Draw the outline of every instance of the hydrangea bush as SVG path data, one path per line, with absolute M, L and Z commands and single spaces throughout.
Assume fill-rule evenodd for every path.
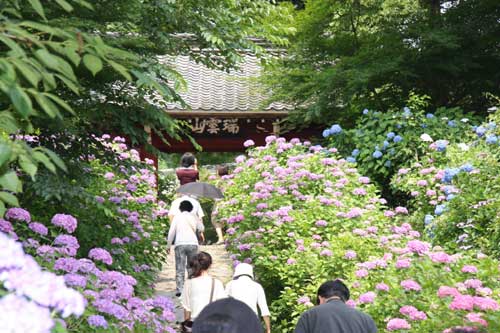
M 122 138 L 105 136 L 95 139 L 95 152 L 69 161 L 82 166 L 85 172 L 80 183 L 73 186 L 78 189 L 81 200 L 57 201 L 50 207 L 43 198 L 26 194 L 22 201 L 34 208 L 30 212 L 22 208 L 10 208 L 0 222 L 0 232 L 22 242 L 25 251 L 33 256 L 46 270 L 61 274 L 60 280 L 85 296 L 87 304 L 85 311 L 79 320 L 65 320 L 68 331 L 75 332 L 109 331 L 114 332 L 175 332 L 169 325 L 175 318 L 173 301 L 164 297 L 150 297 L 153 293 L 152 285 L 165 258 L 164 238 L 166 210 L 163 203 L 156 200 L 155 193 L 156 179 L 149 160 L 140 161 L 138 152 L 127 147 Z
M 500 168 L 500 150 L 497 138 L 500 133 L 496 125 L 500 120 L 500 115 L 492 114 L 488 122 L 469 130 L 473 135 L 472 139 L 449 145 L 444 149 L 436 149 L 436 142 L 429 142 L 427 153 L 421 160 L 399 170 L 392 182 L 392 186 L 398 190 L 408 193 L 413 198 L 410 202 L 415 211 L 415 225 L 422 229 L 426 228 L 426 235 L 436 243 L 453 250 L 457 249 L 464 250 L 473 248 L 498 256 L 500 240 L 500 222 L 498 212 L 500 208 L 500 180 L 497 175 Z
M 85 309 L 85 299 L 81 293 L 66 286 L 64 278 L 43 270 L 33 258 L 25 253 L 20 243 L 0 231 L 0 314 L 1 330 L 5 332 L 24 332 L 45 333 L 56 329 L 60 332 L 65 332 L 66 320 L 70 321 L 81 316 Z M 1 221 L 4 227 L 9 222 Z M 16 213 L 11 211 L 11 216 Z
M 500 320 L 497 302 L 499 298 L 498 262 L 483 255 L 478 256 L 454 255 L 421 240 L 420 233 L 411 227 L 407 209 L 403 207 L 388 209 L 369 178 L 360 175 L 354 166 L 339 156 L 334 148 L 327 149 L 294 139 L 289 142 L 282 138 L 268 137 L 266 146 L 250 149 L 247 156 L 237 157 L 237 166 L 232 175 L 225 176 L 225 200 L 219 205 L 219 215 L 227 225 L 227 247 L 235 264 L 242 261 L 254 264 L 256 273 L 270 298 L 275 330 L 281 332 L 291 332 L 300 314 L 311 306 L 318 286 L 327 279 L 344 278 L 352 291 L 351 306 L 357 306 L 372 315 L 381 331 L 420 332 L 440 332 L 455 326 L 482 326 L 497 327 Z M 468 300 L 472 300 L 471 305 L 462 306 Z M 447 287 L 452 291 L 448 294 L 443 294 Z
M 417 159 L 424 154 L 427 147 L 427 142 L 436 138 L 440 138 L 439 149 L 445 146 L 450 142 L 455 142 L 462 139 L 474 120 L 467 118 L 459 108 L 439 108 L 433 113 L 426 113 L 427 102 L 425 98 L 414 95 L 408 100 L 408 107 L 384 113 L 365 109 L 363 114 L 352 129 L 342 129 L 337 123 L 322 131 L 328 145 L 339 148 L 341 155 L 345 157 L 347 161 L 357 164 L 361 172 L 382 185 L 387 185 L 395 172 L 409 161 Z
M 2 267 L 0 271 L 0 279 L 8 290 L 15 290 L 17 295 L 21 293 L 38 304 L 60 308 L 64 318 L 73 313 L 83 316 L 83 320 L 67 319 L 64 325 L 71 332 L 88 332 L 101 329 L 120 332 L 124 331 L 145 332 L 175 332 L 168 324 L 175 320 L 174 305 L 170 299 L 159 296 L 151 298 L 140 298 L 137 294 L 137 280 L 131 275 L 112 269 L 115 256 L 103 248 L 92 248 L 86 256 L 77 256 L 80 245 L 78 239 L 71 234 L 78 226 L 78 221 L 70 215 L 63 215 L 66 227 L 70 226 L 72 230 L 61 227 L 61 215 L 55 215 L 49 225 L 31 221 L 31 213 L 21 208 L 10 208 L 5 215 L 5 219 L 0 219 L 0 240 L 12 242 L 2 255 Z M 14 239 L 20 239 L 27 253 L 31 253 L 48 272 L 43 272 L 32 258 L 24 254 L 23 261 L 12 255 L 22 250 L 20 243 L 15 243 Z M 1 298 L 0 302 L 19 301 Z M 84 312 L 84 299 L 82 295 L 86 298 L 87 307 Z M 62 276 L 56 276 L 48 271 L 56 272 Z M 14 332 L 27 332 L 22 330 L 14 330 Z M 50 332 L 50 329 L 44 330 L 39 332 Z
M 101 137 L 91 136 L 84 144 L 76 139 L 72 139 L 67 142 L 61 142 L 59 138 L 47 142 L 47 137 L 37 140 L 59 153 L 69 167 L 70 175 L 60 175 L 60 177 L 38 177 L 36 181 L 24 180 L 27 188 L 19 201 L 38 219 L 51 222 L 58 227 L 56 231 L 68 233 L 73 230 L 80 246 L 77 250 L 79 256 L 87 256 L 92 247 L 102 248 L 114 255 L 110 267 L 132 275 L 138 280 L 139 293 L 148 295 L 153 291 L 150 287 L 156 277 L 156 273 L 166 258 L 164 234 L 168 224 L 166 214 L 165 203 L 156 199 L 156 177 L 150 160 L 141 161 L 138 151 L 129 148 L 122 137 L 112 137 L 106 134 Z M 74 230 L 74 217 L 79 221 L 79 227 Z M 65 147 L 66 153 L 59 151 Z M 63 214 L 70 213 L 72 217 Z

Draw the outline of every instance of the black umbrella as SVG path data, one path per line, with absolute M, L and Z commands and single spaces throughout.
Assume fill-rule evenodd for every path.
M 183 185 L 178 188 L 177 192 L 183 194 L 189 194 L 194 195 L 198 197 L 203 197 L 215 199 L 220 199 L 224 197 L 220 189 L 211 184 L 202 182 L 192 182 L 187 184 Z

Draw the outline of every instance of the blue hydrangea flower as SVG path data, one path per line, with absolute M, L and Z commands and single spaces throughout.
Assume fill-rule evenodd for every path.
M 434 219 L 434 216 L 429 214 L 425 215 L 424 219 L 424 223 L 426 226 L 430 224 L 431 224 Z
M 401 136 L 397 135 L 396 135 L 393 140 L 394 144 L 395 143 L 401 142 L 403 138 Z
M 383 154 L 378 150 L 377 150 L 371 155 L 376 159 L 380 158 Z
M 468 173 L 474 170 L 473 164 L 472 166 L 470 163 L 467 163 L 460 167 L 460 171 L 461 170 Z
M 444 205 L 437 205 L 435 208 L 435 214 L 438 215 L 438 216 L 443 214 L 446 210 L 446 206 Z
M 365 108 L 363 111 L 363 115 L 367 115 L 369 112 L 369 110 Z
M 446 195 L 448 195 L 453 191 L 456 189 L 454 188 L 456 187 L 447 185 L 445 186 L 444 186 L 443 190 Z
M 481 137 L 486 133 L 487 129 L 485 127 L 481 126 L 480 126 L 476 128 L 475 131 L 478 136 Z
M 455 196 L 455 194 L 450 194 L 446 196 L 446 200 L 448 201 L 452 200 Z
M 323 137 L 325 138 L 329 136 L 331 135 L 329 134 L 331 134 L 329 129 L 325 129 L 322 134 Z
M 496 128 L 497 126 L 495 122 L 489 122 L 487 126 L 488 126 L 488 129 L 492 130 Z
M 390 168 L 392 164 L 393 163 L 389 160 L 387 160 L 384 164 L 385 167 Z
M 355 157 L 359 155 L 360 151 L 359 149 L 354 149 L 351 154 L 351 156 Z
M 431 119 L 434 118 L 434 115 L 431 113 L 427 113 L 426 116 L 427 119 Z
M 387 148 L 389 146 L 389 142 L 385 140 L 383 143 L 383 149 Z
M 399 129 L 403 126 L 401 124 L 397 124 L 396 127 L 398 129 Z
M 498 143 L 498 139 L 496 135 L 489 135 L 488 137 L 487 135 L 486 142 L 488 144 L 494 144 Z
M 340 125 L 336 124 L 334 124 L 330 129 L 330 133 L 333 135 L 340 134 L 342 131 L 342 129 Z
M 346 158 L 347 162 L 354 163 L 356 162 L 356 159 L 354 157 L 350 156 Z
M 451 183 L 452 180 L 454 176 L 456 176 L 459 172 L 460 174 L 460 169 L 456 168 L 452 168 L 448 169 L 445 169 L 445 172 L 442 180 L 443 180 L 444 183 Z
M 396 154 L 395 153 L 395 149 L 393 148 L 392 148 L 389 150 L 389 154 L 392 155 Z
M 394 132 L 390 132 L 388 133 L 387 134 L 387 139 L 391 139 L 394 138 L 395 134 Z
M 403 110 L 403 115 L 406 117 L 410 117 L 412 114 L 409 108 L 408 107 L 404 107 Z
M 447 124 L 449 127 L 456 127 L 456 121 L 454 120 L 449 120 Z
M 420 128 L 427 128 L 427 126 L 428 125 L 424 124 L 419 125 L 422 127 Z
M 435 143 L 437 152 L 438 151 L 441 152 L 445 151 L 448 144 L 448 141 L 444 140 L 437 140 Z

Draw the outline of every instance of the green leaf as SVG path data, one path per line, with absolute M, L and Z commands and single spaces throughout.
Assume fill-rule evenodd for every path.
M 29 91 L 35 99 L 39 105 L 50 118 L 55 118 L 56 116 L 60 118 L 61 118 L 61 116 L 58 109 L 56 105 L 42 93 L 39 92 L 33 89 L 30 89 Z
M 63 0 L 55 0 L 65 11 L 70 12 L 74 9 L 73 8 L 67 1 Z
M 2 130 L 6 132 L 7 133 L 13 133 L 18 131 L 20 127 L 18 123 L 15 118 L 16 117 L 13 117 L 12 113 L 8 111 L 2 111 L 4 112 L 0 112 L 0 130 Z
M 58 167 L 66 172 L 67 172 L 67 168 L 63 161 L 59 158 L 57 154 L 47 148 L 41 147 L 41 148 L 52 160 Z
M 4 142 L 0 142 L 0 168 L 4 163 L 8 162 L 11 156 L 12 151 L 11 146 Z
M 31 5 L 32 8 L 45 20 L 47 20 L 45 16 L 44 10 L 42 5 L 39 0 L 28 0 Z
M 56 173 L 56 169 L 55 166 L 46 155 L 39 151 L 35 151 L 32 155 L 34 159 L 42 163 L 45 167 L 51 171 L 51 172 Z
M 77 48 L 75 47 L 65 47 L 64 49 L 64 53 L 72 63 L 76 66 L 78 66 L 81 60 L 81 58 L 79 54 L 77 52 Z
M 5 214 L 6 210 L 5 204 L 1 201 L 0 202 L 0 216 L 3 216 Z
M 75 113 L 71 107 L 70 105 L 69 105 L 63 100 L 57 96 L 49 93 L 44 93 L 44 95 L 51 99 L 61 107 L 70 113 L 74 115 Z
M 86 54 L 83 58 L 83 62 L 85 66 L 89 69 L 94 76 L 100 71 L 101 71 L 103 66 L 102 62 L 100 58 L 94 55 L 90 54 Z
M 24 171 L 33 178 L 34 178 L 37 171 L 37 167 L 30 159 L 23 155 L 22 154 L 19 158 L 19 166 L 20 164 L 22 170 Z
M 115 62 L 111 60 L 108 60 L 108 63 L 119 73 L 126 79 L 129 81 L 132 81 L 132 77 L 124 66 Z
M 41 79 L 42 78 L 39 72 L 35 71 L 31 66 L 23 62 L 22 60 L 18 59 L 13 59 L 11 60 L 14 65 L 19 71 L 33 87 L 37 87 L 37 86 Z
M 6 45 L 11 49 L 15 56 L 23 57 L 27 56 L 26 55 L 23 49 L 16 43 L 11 39 L 3 36 L 0 36 L 0 42 L 2 42 Z
M 0 200 L 10 205 L 11 206 L 19 206 L 19 203 L 17 198 L 13 195 L 7 192 L 0 192 Z
M 8 190 L 12 192 L 19 192 L 22 190 L 21 183 L 15 171 L 10 171 L 0 177 L 0 186 L 4 189 Z
M 22 117 L 27 118 L 33 111 L 32 107 L 32 103 L 30 99 L 26 93 L 22 90 L 20 86 L 14 84 L 9 91 L 9 96 L 13 105 L 16 110 Z
M 79 95 L 79 87 L 73 82 L 64 76 L 62 75 L 56 74 L 56 77 L 60 79 L 66 86 L 76 94 Z

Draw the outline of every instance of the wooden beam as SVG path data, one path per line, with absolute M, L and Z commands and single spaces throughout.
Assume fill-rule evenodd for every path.
M 193 111 L 171 110 L 164 111 L 174 118 L 179 118 L 183 119 L 190 118 L 250 118 L 283 118 L 288 115 L 288 111 L 227 111 Z

